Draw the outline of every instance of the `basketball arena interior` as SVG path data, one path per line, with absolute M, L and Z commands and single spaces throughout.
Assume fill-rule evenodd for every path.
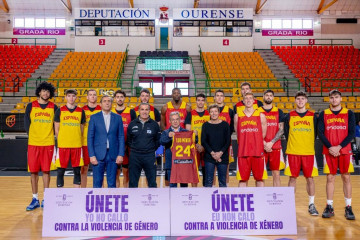
M 121 88 L 126 94 L 125 105 L 132 109 L 142 103 L 139 97 L 142 89 L 149 89 L 151 96 L 148 102 L 159 111 L 172 99 L 173 88 L 180 88 L 182 100 L 193 109 L 197 109 L 196 96 L 202 92 L 206 97 L 205 108 L 217 103 L 213 96 L 219 88 L 225 93 L 224 105 L 231 109 L 244 98 L 241 93 L 242 82 L 251 84 L 251 91 L 257 100 L 263 101 L 264 90 L 272 89 L 274 97 L 272 104 L 287 114 L 296 108 L 295 96 L 299 90 L 307 94 L 306 108 L 317 115 L 329 107 L 330 91 L 336 89 L 341 92 L 341 107 L 354 113 L 356 125 L 360 124 L 360 0 L 354 0 L 117 0 L 1 0 L 0 5 L 0 213 L 0 239 L 48 239 L 43 233 L 43 208 L 26 211 L 32 193 L 28 163 L 28 135 L 25 129 L 25 113 L 27 105 L 37 100 L 36 89 L 42 82 L 51 83 L 55 88 L 55 95 L 50 101 L 60 107 L 66 104 L 66 90 L 73 89 L 77 90 L 76 106 L 81 107 L 87 106 L 88 89 L 96 89 L 98 104 L 102 95 L 112 95 Z M 125 234 L 82 237 L 78 235 L 63 237 L 59 235 L 56 239 L 279 239 L 360 239 L 360 147 L 353 138 L 350 144 L 354 170 L 351 174 L 353 213 L 358 218 L 352 222 L 344 218 L 344 196 L 341 173 L 336 177 L 334 199 L 335 216 L 330 219 L 309 215 L 305 178 L 300 174 L 296 184 L 295 200 L 296 234 L 264 234 L 247 236 L 240 231 L 231 235 L 213 232 L 196 236 L 154 235 L 129 236 Z M 317 136 L 314 147 L 319 176 L 314 178 L 316 191 L 315 204 L 321 213 L 327 202 L 327 176 L 323 172 L 324 165 L 321 140 Z M 168 188 L 164 182 L 164 153 L 157 153 L 157 188 Z M 237 161 L 230 163 L 228 187 L 238 188 L 237 171 Z M 70 165 L 65 171 L 65 188 L 72 188 L 73 171 Z M 56 171 L 50 171 L 50 188 L 56 189 Z M 265 189 L 273 186 L 271 171 L 267 165 L 268 178 L 265 182 Z M 280 170 L 281 187 L 287 187 L 289 178 Z M 146 178 L 142 172 L 138 188 L 148 188 Z M 39 197 L 43 200 L 43 181 L 39 179 Z M 92 166 L 88 173 L 88 187 L 92 186 Z M 237 136 L 234 132 L 231 137 L 232 144 L 236 146 Z M 256 187 L 251 176 L 248 187 Z M 286 139 L 282 135 L 281 144 L 286 148 Z M 203 188 L 200 181 L 198 188 Z

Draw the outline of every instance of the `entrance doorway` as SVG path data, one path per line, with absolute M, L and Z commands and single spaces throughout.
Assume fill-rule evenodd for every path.
M 160 30 L 160 49 L 164 49 L 165 50 L 169 49 L 169 31 L 168 27 L 161 27 Z

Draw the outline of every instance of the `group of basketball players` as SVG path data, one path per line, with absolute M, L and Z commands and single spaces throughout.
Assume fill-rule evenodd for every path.
M 306 92 L 298 91 L 295 96 L 296 109 L 286 115 L 273 104 L 274 94 L 273 90 L 266 90 L 263 95 L 263 103 L 254 97 L 249 83 L 245 82 L 241 85 L 242 100 L 235 105 L 233 110 L 224 104 L 225 96 L 223 90 L 216 90 L 214 98 L 215 104 L 208 109 L 217 109 L 218 115 L 210 113 L 205 109 L 206 96 L 200 93 L 196 97 L 196 108 L 192 110 L 189 104 L 182 101 L 180 89 L 174 88 L 172 92 L 172 100 L 163 106 L 160 112 L 150 104 L 150 118 L 158 122 L 162 130 L 170 129 L 171 125 L 171 117 L 175 111 L 180 118 L 180 126 L 185 129 L 194 131 L 200 140 L 204 122 L 213 121 L 223 121 L 227 123 L 231 132 L 235 131 L 238 143 L 237 160 L 237 178 L 239 182 L 239 187 L 246 187 L 252 171 L 257 187 L 264 187 L 264 181 L 267 177 L 266 164 L 269 163 L 273 178 L 273 186 L 280 186 L 280 170 L 285 169 L 284 174 L 290 177 L 288 185 L 295 187 L 301 169 L 307 183 L 306 187 L 309 197 L 309 213 L 315 216 L 319 214 L 314 205 L 315 190 L 314 176 L 319 176 L 315 156 L 315 139 L 317 134 L 323 143 L 324 165 L 324 172 L 327 176 L 326 190 L 327 194 L 327 203 L 322 215 L 323 219 L 334 216 L 333 202 L 335 177 L 339 168 L 343 184 L 345 200 L 345 218 L 351 220 L 355 219 L 351 205 L 352 188 L 349 174 L 354 171 L 350 141 L 355 137 L 355 116 L 353 112 L 341 106 L 341 92 L 333 90 L 329 93 L 330 101 L 330 108 L 322 111 L 318 117 L 313 112 L 306 109 L 307 97 Z M 89 89 L 87 96 L 88 104 L 82 108 L 76 106 L 76 90 L 67 90 L 65 98 L 67 103 L 59 108 L 49 100 L 54 96 L 55 88 L 47 82 L 42 82 L 36 89 L 37 100 L 28 104 L 25 114 L 25 128 L 29 135 L 28 158 L 28 167 L 31 174 L 31 181 L 33 198 L 26 210 L 33 210 L 39 207 L 44 207 L 44 199 L 40 204 L 38 194 L 38 173 L 42 170 L 44 187 L 48 189 L 50 181 L 50 170 L 58 168 L 57 187 L 63 187 L 65 170 L 70 159 L 74 172 L 74 187 L 87 187 L 87 174 L 90 162 L 87 149 L 87 129 L 90 116 L 102 110 L 97 104 L 96 91 Z M 126 95 L 124 91 L 118 90 L 114 95 L 116 106 L 112 111 L 122 116 L 125 138 L 128 126 L 139 114 L 138 107 L 131 109 L 125 105 Z M 121 167 L 119 166 L 116 186 L 120 187 L 119 176 L 122 168 L 123 174 L 123 186 L 128 187 L 129 180 L 128 169 L 129 163 L 127 153 Z M 196 144 L 198 164 L 202 166 L 202 171 L 205 175 L 203 158 L 204 154 L 204 148 L 199 140 Z M 143 89 L 140 94 L 140 102 L 149 103 L 150 93 L 147 89 Z M 284 160 L 281 143 L 281 138 L 284 134 L 287 140 L 286 155 L 286 165 Z M 229 163 L 234 161 L 231 145 L 229 151 Z M 210 153 L 216 161 L 220 160 L 219 153 Z M 54 132 L 57 138 L 58 149 L 56 152 Z M 229 172 L 227 163 L 227 183 Z M 169 175 L 165 180 L 169 181 Z

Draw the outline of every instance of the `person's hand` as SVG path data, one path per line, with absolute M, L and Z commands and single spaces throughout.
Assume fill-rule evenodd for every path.
M 192 131 L 195 133 L 195 136 L 198 136 L 198 131 L 196 130 Z
M 175 132 L 169 132 L 169 136 L 171 139 L 174 135 L 175 137 Z
M 221 150 L 220 152 L 216 152 L 216 154 L 215 152 L 216 158 L 220 163 L 221 161 L 221 156 L 222 158 L 223 153 Z M 219 160 L 220 160 L 220 161 L 219 161 Z
M 116 164 L 120 165 L 121 164 L 123 163 L 123 156 L 117 156 L 116 160 Z
M 94 165 L 98 165 L 98 162 L 95 156 L 91 157 L 90 158 L 90 162 Z
M 270 140 L 270 142 L 264 142 L 264 148 L 266 152 L 272 152 L 272 148 L 273 144 Z
M 205 150 L 204 147 L 199 144 L 196 144 L 196 148 L 199 153 L 205 152 L 203 151 Z
M 216 156 L 215 152 L 212 151 L 210 154 L 211 154 L 212 158 L 214 158 L 216 161 Z
M 333 146 L 329 148 L 329 152 L 332 156 L 336 157 L 340 156 L 340 151 L 342 147 L 339 145 L 337 146 Z

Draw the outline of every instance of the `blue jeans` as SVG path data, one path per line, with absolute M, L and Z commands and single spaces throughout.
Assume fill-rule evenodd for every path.
M 226 164 L 212 163 L 205 161 L 205 179 L 206 177 L 205 183 L 205 187 L 212 187 L 214 178 L 214 174 L 215 166 L 217 166 L 219 187 L 227 187 L 226 184 L 226 179 L 227 167 L 228 165 Z
M 108 188 L 116 188 L 116 176 L 117 168 L 116 159 L 111 159 L 110 156 L 109 151 L 107 150 L 105 158 L 102 160 L 98 160 L 98 164 L 97 165 L 93 165 L 93 187 L 96 188 L 102 188 L 104 177 L 104 173 L 106 168 L 107 179 L 107 182 Z
M 173 183 L 169 183 L 169 187 L 171 188 L 175 187 L 173 188 L 177 188 L 177 183 Z M 169 182 L 170 182 L 171 172 L 172 171 L 168 169 L 167 171 L 166 169 L 167 175 L 168 173 Z M 186 183 L 180 183 L 180 187 L 188 187 L 188 184 Z

